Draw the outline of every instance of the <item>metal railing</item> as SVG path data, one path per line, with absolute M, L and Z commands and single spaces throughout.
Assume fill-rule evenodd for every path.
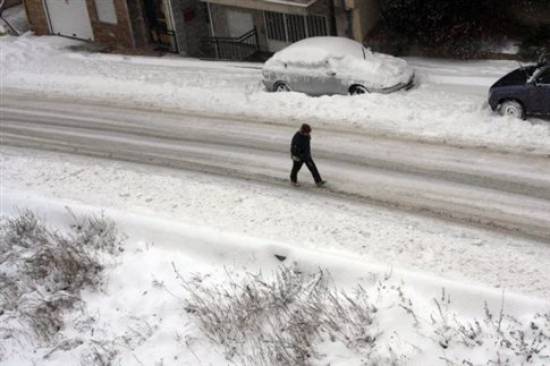
M 203 48 L 207 56 L 218 59 L 229 60 L 243 60 L 256 53 L 259 49 L 258 37 L 256 28 L 253 28 L 252 30 L 238 37 L 210 37 L 202 39 Z

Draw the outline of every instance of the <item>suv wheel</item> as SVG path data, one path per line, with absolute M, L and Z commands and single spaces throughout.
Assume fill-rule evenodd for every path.
M 525 119 L 525 112 L 524 108 L 522 104 L 514 100 L 508 100 L 506 101 L 505 101 L 500 105 L 499 110 L 500 114 L 504 116 L 508 116 L 520 119 Z

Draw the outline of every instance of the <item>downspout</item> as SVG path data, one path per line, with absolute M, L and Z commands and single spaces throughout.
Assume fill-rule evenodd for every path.
M 208 14 L 210 22 L 211 38 L 214 39 L 215 39 L 215 34 L 213 21 L 211 8 L 210 6 L 210 2 L 206 2 L 207 6 Z M 219 59 L 220 55 L 218 43 L 216 41 L 214 49 L 215 51 L 216 59 Z
M 330 35 L 335 36 L 337 35 L 336 18 L 335 11 L 334 0 L 326 0 L 328 1 L 329 11 L 329 19 L 330 17 L 329 23 L 330 31 Z
M 353 31 L 353 10 L 347 8 L 346 4 L 346 0 L 341 0 L 341 5 L 342 9 L 344 9 L 346 17 L 347 26 L 345 32 L 345 33 L 347 37 L 352 39 L 354 38 Z
M 124 1 L 123 3 L 125 10 L 127 26 L 128 26 L 129 35 L 131 39 L 131 47 L 134 49 L 138 48 L 137 47 L 136 43 L 136 39 L 133 27 L 131 22 L 129 9 L 127 1 Z M 116 13 L 116 6 L 115 8 L 115 15 Z

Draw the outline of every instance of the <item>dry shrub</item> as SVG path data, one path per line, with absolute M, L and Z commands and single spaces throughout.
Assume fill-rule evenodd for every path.
M 307 274 L 294 267 L 281 267 L 272 280 L 267 280 L 261 275 L 248 274 L 243 278 L 237 280 L 230 278 L 225 285 L 206 285 L 201 278 L 187 280 L 178 275 L 188 293 L 185 310 L 197 318 L 199 327 L 210 340 L 224 347 L 226 358 L 239 365 L 273 365 L 304 366 L 323 356 L 315 345 L 323 340 L 340 341 L 350 349 L 367 356 L 375 346 L 376 338 L 379 332 L 375 323 L 377 310 L 370 302 L 366 291 L 360 286 L 352 295 L 329 287 L 327 273 L 321 270 L 312 274 Z
M 103 282 L 101 274 L 103 267 L 100 257 L 102 252 L 115 253 L 120 246 L 121 240 L 113 223 L 102 217 L 88 217 L 78 218 L 73 215 L 75 223 L 68 232 L 60 232 L 50 229 L 32 211 L 25 211 L 14 218 L 3 218 L 0 222 L 0 324 L 4 324 L 0 330 L 5 340 L 30 334 L 41 343 L 48 343 L 63 328 L 63 312 L 80 303 L 80 291 L 85 287 L 95 289 L 100 288 Z

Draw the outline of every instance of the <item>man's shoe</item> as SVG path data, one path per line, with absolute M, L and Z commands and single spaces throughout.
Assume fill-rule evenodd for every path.
M 322 180 L 318 182 L 316 182 L 317 187 L 322 187 L 326 185 L 326 181 Z
M 292 186 L 296 187 L 300 187 L 301 186 L 300 183 L 296 182 L 291 182 Z

